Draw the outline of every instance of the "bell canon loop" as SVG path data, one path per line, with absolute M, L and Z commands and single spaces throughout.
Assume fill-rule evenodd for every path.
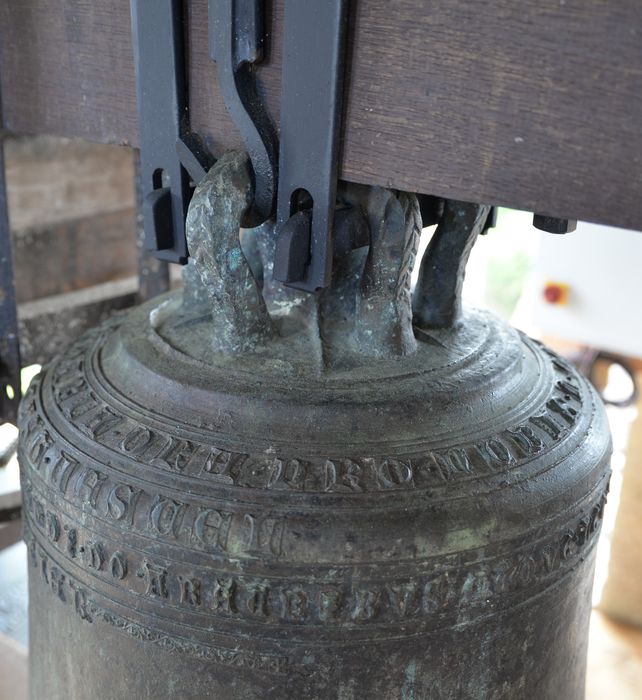
M 30 573 L 31 697 L 56 699 L 395 700 L 582 700 L 594 554 L 608 488 L 610 443 L 604 412 L 596 393 L 569 363 L 486 312 L 461 309 L 460 294 L 466 256 L 486 217 L 488 208 L 450 201 L 423 261 L 416 260 L 421 221 L 415 196 L 374 187 L 343 185 L 338 190 L 332 285 L 313 296 L 273 281 L 274 224 L 238 231 L 252 200 L 252 179 L 246 156 L 231 152 L 218 161 L 195 191 L 187 218 L 189 256 L 183 290 L 157 298 L 90 331 L 40 372 L 22 401 L 20 455 Z M 411 299 L 410 273 L 420 263 L 419 281 Z

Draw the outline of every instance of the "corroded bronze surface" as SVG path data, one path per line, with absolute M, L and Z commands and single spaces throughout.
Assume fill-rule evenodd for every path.
M 353 317 L 343 319 L 321 300 L 265 294 L 273 335 L 242 352 L 217 341 L 210 296 L 197 293 L 195 275 L 185 295 L 167 295 L 93 330 L 42 371 L 23 401 L 20 420 L 26 534 L 31 560 L 31 692 L 33 698 L 222 698 L 233 700 L 421 700 L 451 698 L 579 700 L 583 697 L 584 663 L 594 551 L 608 486 L 609 441 L 603 410 L 592 389 L 565 361 L 487 314 L 468 311 L 450 328 L 418 332 L 413 348 L 367 355 Z M 414 215 L 403 205 L 400 232 Z M 338 288 L 362 294 L 357 280 Z M 335 338 L 328 349 L 319 339 Z
M 167 656 L 165 682 L 181 682 L 181 697 L 211 697 L 204 688 L 219 689 L 220 697 L 398 698 L 405 683 L 417 697 L 514 697 L 518 687 L 541 689 L 521 697 L 580 698 L 592 552 L 606 496 L 608 447 L 602 411 L 590 389 L 567 364 L 482 315 L 471 315 L 460 332 L 435 334 L 435 345 L 420 350 L 415 362 L 317 378 L 296 374 L 256 376 L 236 361 L 207 369 L 171 346 L 146 321 L 150 306 L 87 336 L 34 381 L 22 409 L 22 460 L 29 548 L 32 560 L 32 624 L 34 698 L 57 677 L 60 697 L 86 698 L 87 682 L 112 683 L 113 698 L 126 697 L 125 679 L 153 655 Z M 144 681 L 158 689 L 159 677 Z

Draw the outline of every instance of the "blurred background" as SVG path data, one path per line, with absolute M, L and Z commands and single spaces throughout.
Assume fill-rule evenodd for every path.
M 580 223 L 574 233 L 559 235 L 544 233 L 532 228 L 532 214 L 499 208 L 496 227 L 477 241 L 467 269 L 464 297 L 469 305 L 490 309 L 530 335 L 540 339 L 575 362 L 588 375 L 606 401 L 614 440 L 613 477 L 599 548 L 589 655 L 587 700 L 608 697 L 621 700 L 642 699 L 642 544 L 642 413 L 638 387 L 642 381 L 642 316 L 638 308 L 642 293 L 642 237 L 640 233 Z M 116 310 L 131 305 L 164 285 L 180 285 L 180 270 L 175 266 L 168 272 L 139 256 L 141 222 L 136 217 L 136 161 L 132 149 L 50 137 L 8 138 L 5 142 L 6 173 L 23 361 L 22 385 L 23 391 L 42 363 L 83 331 Z M 15 426 L 0 425 L 0 693 L 0 700 L 26 698 L 27 611 L 26 550 L 20 539 L 20 501 Z M 425 247 L 434 229 L 426 229 L 421 242 Z

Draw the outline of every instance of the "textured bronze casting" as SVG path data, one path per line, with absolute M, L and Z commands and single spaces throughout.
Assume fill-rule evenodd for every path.
M 413 333 L 409 282 L 420 226 L 415 197 L 378 188 L 347 186 L 339 192 L 338 240 L 345 242 L 331 287 L 316 297 L 285 289 L 271 280 L 272 226 L 237 233 L 252 196 L 246 156 L 229 154 L 218 162 L 194 195 L 188 219 L 190 255 L 184 291 L 159 298 L 96 328 L 48 365 L 33 382 L 22 403 L 20 452 L 30 573 L 31 698 L 61 699 L 388 700 L 582 700 L 594 552 L 608 487 L 610 442 L 603 409 L 592 388 L 563 359 L 484 312 L 458 310 L 460 255 L 444 253 L 443 266 L 459 277 L 447 281 L 453 312 L 445 328 L 415 304 L 415 317 L 425 319 Z M 484 214 L 473 207 L 451 215 L 453 243 L 463 255 Z M 438 263 L 444 232 L 430 254 L 431 266 Z M 424 265 L 421 290 L 430 288 L 430 268 Z M 366 232 L 371 246 L 353 245 Z

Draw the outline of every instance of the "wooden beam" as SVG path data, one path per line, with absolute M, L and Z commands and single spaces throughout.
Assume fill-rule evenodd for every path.
M 114 211 L 58 223 L 48 226 L 15 232 L 12 237 L 17 301 L 25 302 L 131 276 L 137 273 L 136 214 L 132 208 L 120 211 Z
M 133 159 L 134 151 L 130 148 L 91 143 L 83 140 L 40 136 L 38 137 L 8 138 L 4 141 L 6 180 L 10 222 L 12 233 L 44 228 L 60 223 L 103 213 L 135 208 Z
M 360 0 L 352 3 L 350 67 L 344 125 L 345 143 L 341 173 L 344 179 L 517 208 L 642 230 L 642 19 L 638 0 L 478 0 L 434 0 L 428 4 L 419 0 Z M 128 0 L 58 0 L 23 0 L 0 5 L 0 59 L 5 127 L 18 132 L 43 132 L 80 136 L 97 141 L 137 144 L 138 136 Z M 188 56 L 192 126 L 204 136 L 216 154 L 241 144 L 223 107 L 214 68 L 208 57 L 206 0 L 187 0 Z M 258 70 L 262 93 L 275 119 L 278 115 L 283 0 L 273 0 L 269 60 Z
M 34 364 L 43 364 L 63 350 L 87 330 L 105 320 L 116 311 L 128 308 L 138 302 L 138 281 L 136 277 L 98 285 L 84 289 L 24 303 L 18 306 L 18 319 L 21 355 L 23 366 Z
M 18 302 L 30 301 L 52 295 L 59 294 L 131 276 L 137 272 L 136 217 L 133 209 L 100 214 L 93 216 L 55 224 L 50 227 L 26 230 L 13 235 L 14 264 L 16 271 L 16 293 Z
M 80 1 L 21 0 L 16 3 L 1 3 L 0 8 L 0 58 L 3 108 L 9 108 L 3 115 L 5 127 L 18 133 L 42 133 L 66 136 L 76 136 L 104 143 L 135 143 L 137 139 L 136 99 L 128 0 Z

